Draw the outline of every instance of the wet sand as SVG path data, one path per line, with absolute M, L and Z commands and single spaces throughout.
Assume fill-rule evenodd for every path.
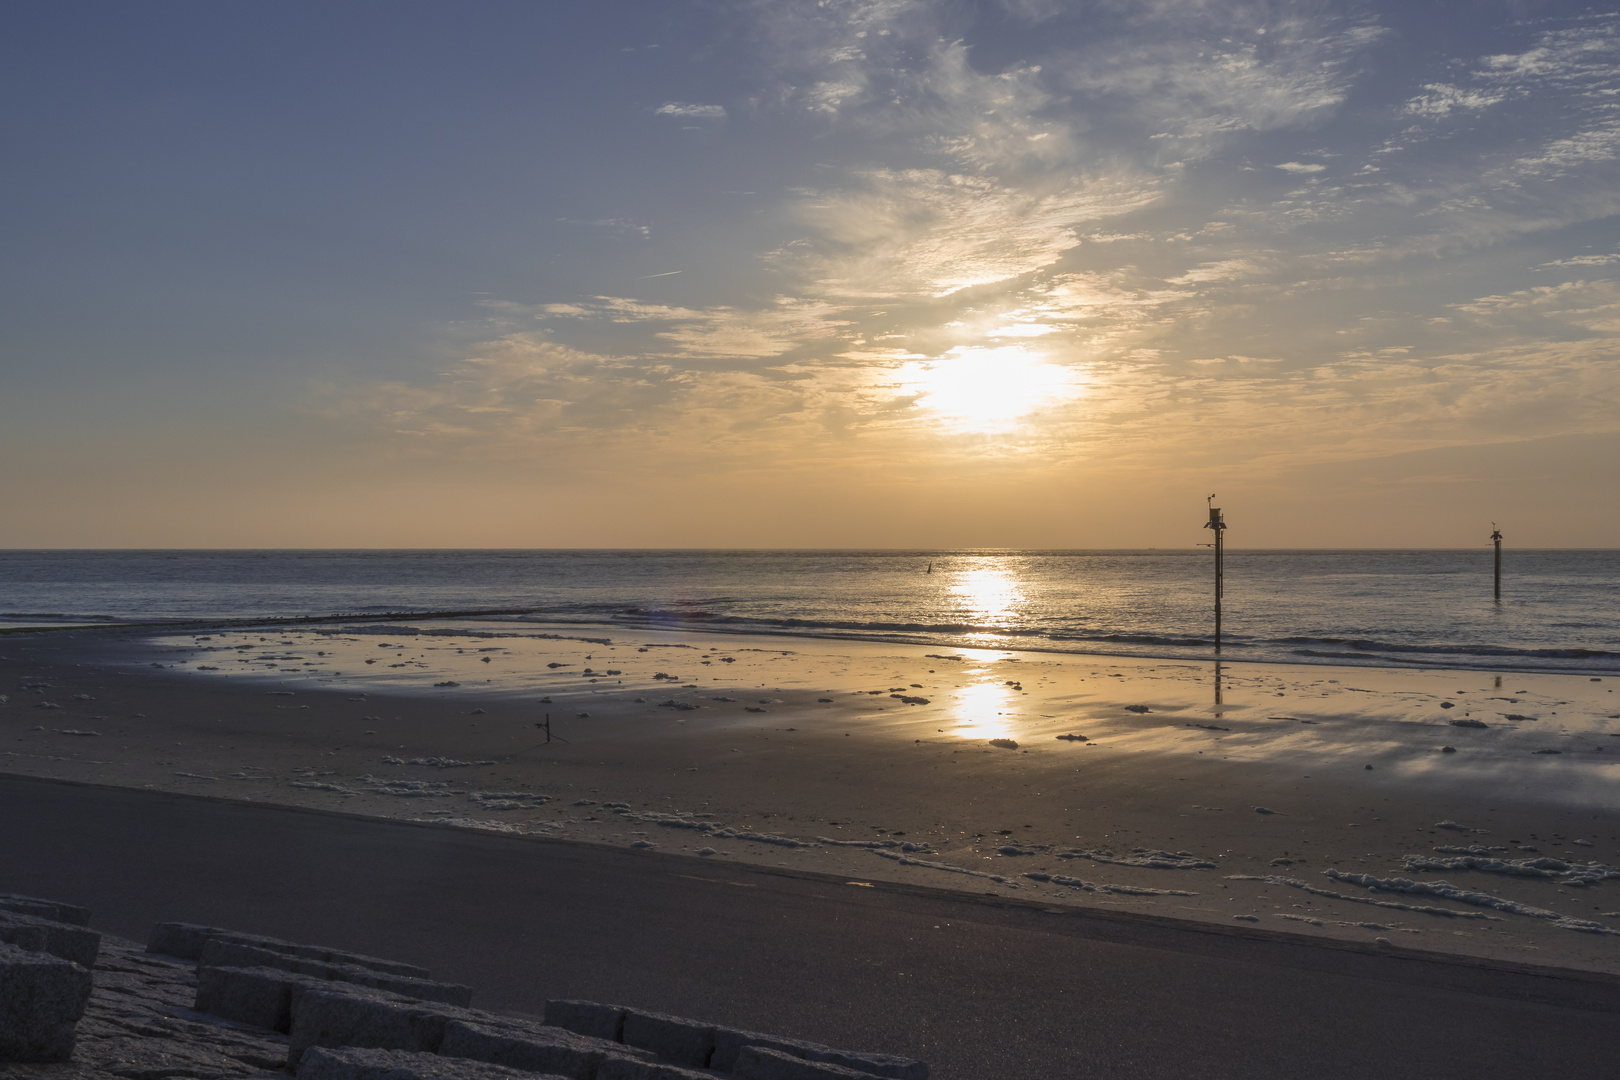
M 1274 665 L 1201 663 L 663 631 L 427 624 L 229 631 L 147 639 L 125 632 L 60 632 L 0 637 L 0 771 L 315 807 L 834 873 L 854 881 L 898 880 L 1070 905 L 1110 908 L 1557 966 L 1620 972 L 1620 830 L 1620 701 L 1611 678 Z

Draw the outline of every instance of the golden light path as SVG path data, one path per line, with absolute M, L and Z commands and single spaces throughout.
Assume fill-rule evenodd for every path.
M 1005 672 L 988 663 L 964 673 L 978 680 L 954 693 L 951 706 L 958 724 L 953 733 L 967 739 L 1010 738 L 1017 727 L 1014 707 L 1018 691 L 1005 682 Z M 976 560 L 976 565 L 955 573 L 948 587 L 963 610 L 964 621 L 981 626 L 994 626 L 1008 623 L 1012 614 L 1026 599 L 1017 575 L 997 557 Z
M 950 583 L 950 592 L 969 608 L 971 621 L 981 624 L 1003 622 L 1025 597 L 1016 576 L 998 566 L 992 565 L 959 572 Z

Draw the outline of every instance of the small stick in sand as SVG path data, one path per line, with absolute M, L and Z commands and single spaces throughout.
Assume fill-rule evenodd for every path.
M 545 731 L 547 745 L 553 740 L 553 734 L 551 728 L 550 714 L 546 712 L 544 722 L 536 722 L 536 727 L 541 728 Z M 560 736 L 556 736 L 557 741 L 567 743 L 570 742 Z

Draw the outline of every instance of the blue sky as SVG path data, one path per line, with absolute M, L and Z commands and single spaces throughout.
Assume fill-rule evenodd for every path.
M 1613 546 L 1620 535 L 1620 383 L 1613 345 L 1620 328 L 1620 14 L 1577 5 L 831 0 L 695 3 L 17 4 L 0 48 L 5 95 L 0 428 L 5 546 L 954 546 L 1170 546 L 1197 541 L 1203 496 L 1219 491 L 1240 546 L 1471 545 L 1495 522 L 1522 544 Z

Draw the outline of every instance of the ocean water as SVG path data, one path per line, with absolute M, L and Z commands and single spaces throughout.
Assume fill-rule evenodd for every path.
M 201 621 L 346 616 L 427 618 L 474 613 L 484 621 L 533 625 L 589 625 L 885 639 L 960 647 L 997 647 L 1176 658 L 1213 658 L 1212 557 L 1207 551 L 964 551 L 0 551 L 0 625 Z M 1502 601 L 1493 602 L 1491 550 L 1465 551 L 1227 551 L 1222 658 L 1249 661 L 1620 673 L 1620 550 L 1506 551 Z

